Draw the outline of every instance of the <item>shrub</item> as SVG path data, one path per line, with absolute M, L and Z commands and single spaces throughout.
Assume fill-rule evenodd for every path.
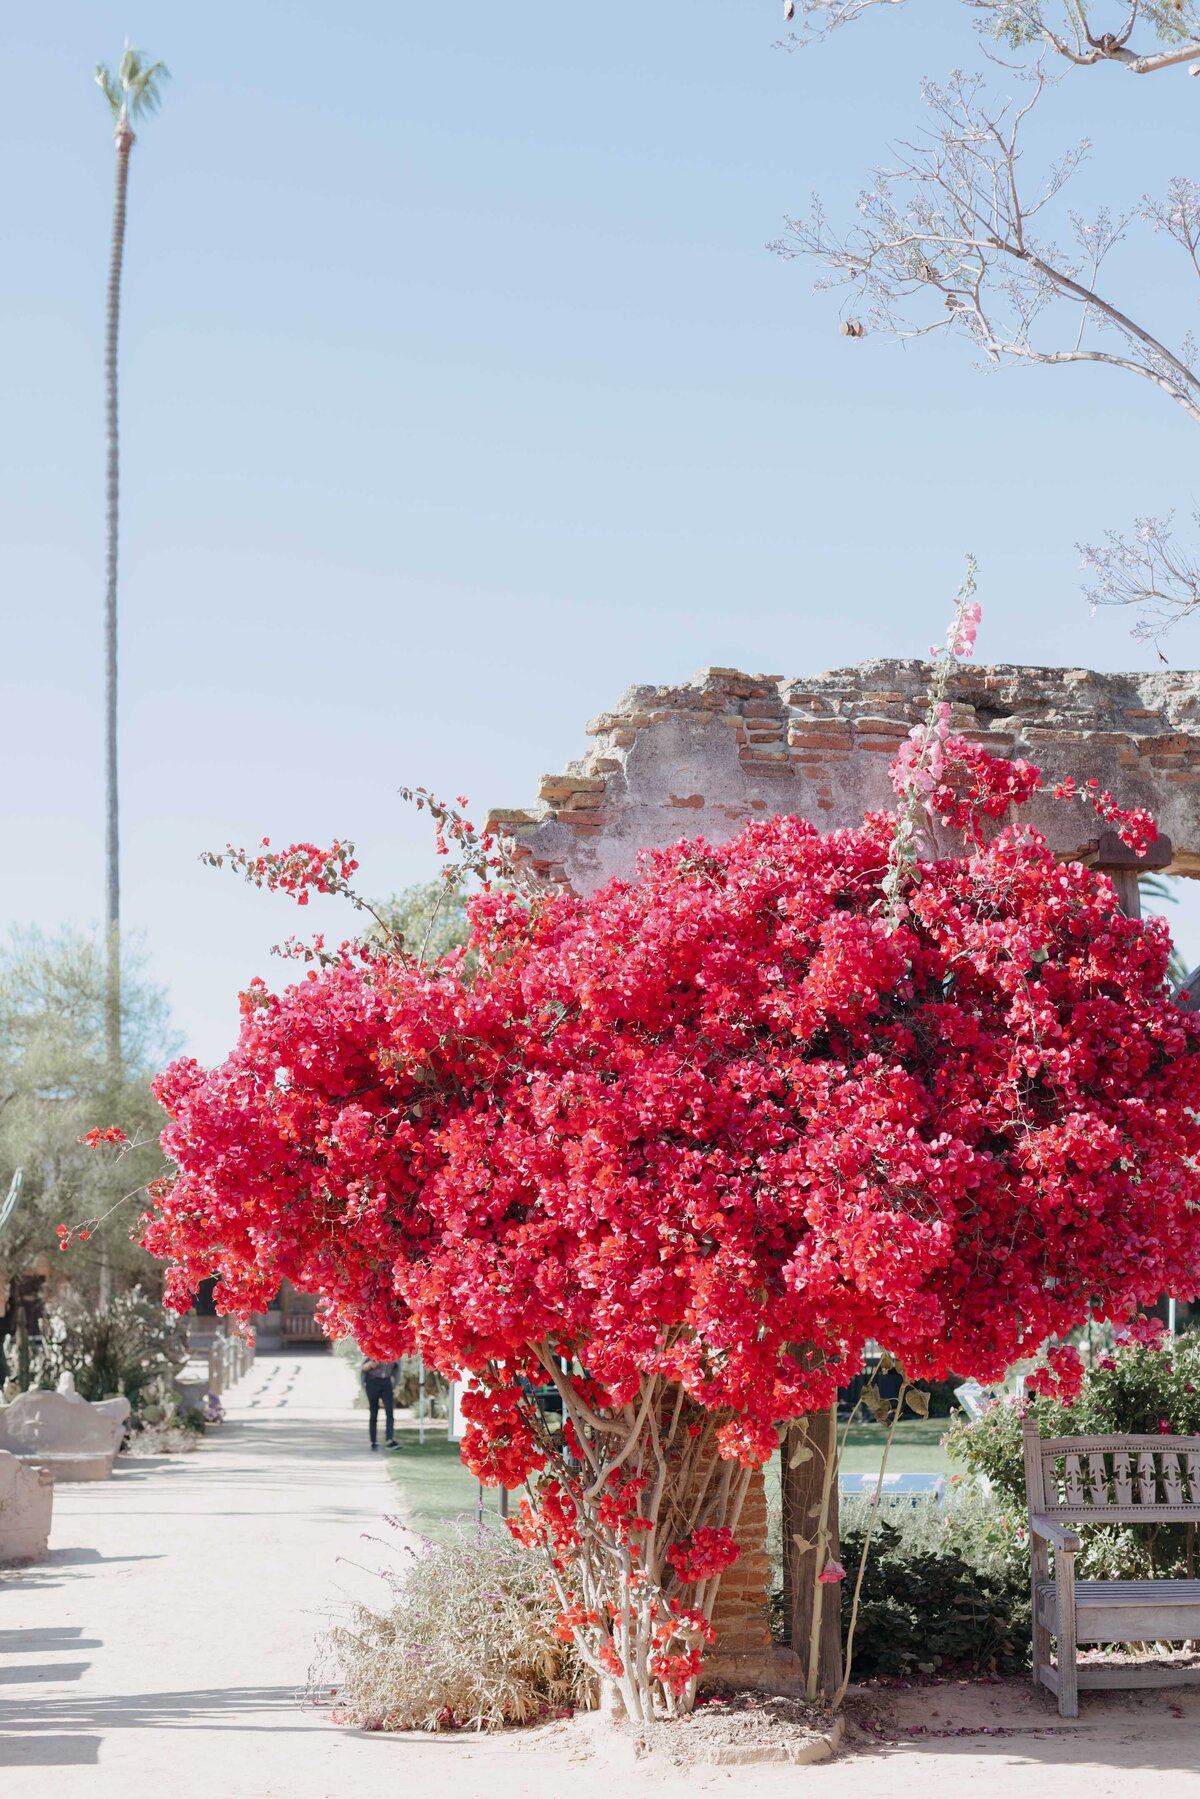
M 1011 1673 L 1028 1667 L 1030 1639 L 1029 1556 L 1023 1510 L 1010 1512 L 972 1487 L 959 1487 L 944 1510 L 932 1504 L 885 1506 L 872 1538 L 854 1637 L 853 1668 L 856 1678 L 951 1669 L 967 1673 Z M 842 1629 L 848 1628 L 854 1584 L 870 1514 L 871 1498 L 852 1496 L 841 1501 L 841 1558 L 848 1573 L 842 1588 Z M 773 1621 L 783 1633 L 782 1592 L 773 1594 Z
M 994 1557 L 975 1562 L 949 1535 L 935 1547 L 926 1547 L 906 1536 L 903 1523 L 893 1517 L 877 1524 L 864 1578 L 854 1640 L 854 1673 L 858 1676 L 951 1670 L 975 1673 L 1011 1673 L 1028 1666 L 1030 1642 L 1027 1550 L 1011 1558 Z M 864 1541 L 864 1530 L 857 1525 L 842 1534 L 842 1555 L 849 1574 L 842 1591 L 843 1625 L 848 1625 L 853 1583 Z
M 952 1420 L 945 1441 L 949 1451 L 974 1474 L 986 1476 L 1000 1502 L 1023 1515 L 1026 1510 L 1022 1426 L 1029 1404 L 1033 1406 L 1043 1436 L 1066 1436 L 1091 1433 L 1200 1435 L 1200 1332 L 1172 1340 L 1147 1341 L 1144 1331 L 1119 1340 L 1111 1354 L 1102 1355 L 1084 1374 L 1079 1396 L 1067 1402 L 1043 1394 L 1025 1401 L 1002 1400 L 993 1404 L 976 1421 Z M 1077 1569 L 1082 1578 L 1105 1579 L 1186 1576 L 1189 1572 L 1189 1534 L 1195 1527 L 1181 1525 L 1091 1526 L 1085 1528 Z
M 593 893 L 493 891 L 470 903 L 472 970 L 457 953 L 430 967 L 392 938 L 295 952 L 320 965 L 276 994 L 257 979 L 242 996 L 239 1042 L 219 1069 L 180 1060 L 155 1083 L 178 1173 L 156 1185 L 143 1242 L 173 1263 L 165 1291 L 181 1310 L 215 1267 L 219 1308 L 256 1310 L 287 1276 L 321 1299 L 327 1324 L 385 1359 L 407 1352 L 475 1378 L 463 1398 L 463 1461 L 483 1482 L 530 1488 L 512 1523 L 526 1545 L 544 1547 L 579 1654 L 616 1684 L 633 1721 L 691 1709 L 722 1572 L 738 1555 L 732 1532 L 754 1468 L 774 1454 L 780 1424 L 825 1410 L 878 1338 L 911 1378 L 995 1377 L 1048 1336 L 1076 1328 L 1094 1303 L 1120 1315 L 1200 1254 L 1189 1174 L 1200 1156 L 1200 1024 L 1175 1006 L 1165 985 L 1166 927 L 1120 916 L 1105 875 L 1056 858 L 1038 832 L 999 822 L 1042 786 L 1039 772 L 951 734 L 950 673 L 972 646 L 979 617 L 969 578 L 936 666 L 930 705 L 890 770 L 900 806 L 828 836 L 794 817 L 752 820 L 729 842 L 674 844 Z M 340 840 L 209 856 L 306 906 L 312 893 L 353 895 L 354 847 Z M 516 871 L 461 814 L 422 790 L 443 850 L 486 881 Z M 814 1593 L 837 1578 L 821 1505 L 816 1532 L 793 1546 Z M 1139 853 L 1155 828 L 1096 788 L 1088 803 Z M 550 1426 L 536 1395 L 548 1375 L 561 1397 L 561 1426 Z M 929 838 L 931 815 L 964 834 L 960 855 Z
M 78 1394 L 89 1402 L 124 1393 L 135 1410 L 157 1384 L 167 1390 L 188 1358 L 182 1322 L 135 1288 L 114 1298 L 106 1307 L 97 1310 L 75 1295 L 49 1310 L 43 1325 L 42 1342 L 33 1364 L 33 1386 L 52 1390 L 64 1372 L 71 1372 Z
M 555 1634 L 559 1602 L 548 1591 L 543 1558 L 494 1530 L 460 1527 L 444 1546 L 421 1541 L 416 1549 L 405 1548 L 400 1572 L 387 1577 L 388 1601 L 379 1608 L 355 1605 L 348 1622 L 332 1627 L 325 1647 L 333 1675 L 320 1686 L 333 1690 L 339 1721 L 373 1729 L 493 1729 L 528 1722 L 553 1710 L 593 1704 L 593 1684 L 570 1644 Z

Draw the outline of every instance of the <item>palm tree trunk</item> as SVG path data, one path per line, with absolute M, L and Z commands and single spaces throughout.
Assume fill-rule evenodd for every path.
M 121 1063 L 120 921 L 117 711 L 117 598 L 119 494 L 118 381 L 119 321 L 129 159 L 135 136 L 123 120 L 116 128 L 116 183 L 107 296 L 105 350 L 106 496 L 106 584 L 104 626 L 105 670 L 106 866 L 106 956 L 105 1035 L 106 1057 L 111 1076 L 118 1077 Z

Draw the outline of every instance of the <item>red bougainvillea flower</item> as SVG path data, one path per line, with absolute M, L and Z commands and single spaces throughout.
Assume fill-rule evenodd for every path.
M 1121 1344 L 1139 1345 L 1154 1349 L 1160 1349 L 1168 1333 L 1167 1325 L 1158 1318 L 1138 1315 L 1116 1329 L 1115 1333 L 1116 1341 Z
M 897 929 L 876 911 L 890 821 L 822 837 L 801 820 L 755 822 L 718 850 L 694 843 L 646 857 L 640 880 L 528 907 L 506 896 L 472 906 L 477 974 L 350 956 L 277 995 L 255 986 L 233 1055 L 216 1071 L 179 1061 L 156 1084 L 179 1174 L 147 1225 L 146 1245 L 174 1261 L 168 1292 L 180 1307 L 211 1273 L 224 1309 L 261 1309 L 284 1277 L 326 1299 L 328 1323 L 383 1356 L 416 1347 L 441 1368 L 525 1372 L 531 1345 L 554 1343 L 620 1404 L 648 1365 L 672 1376 L 702 1408 L 725 1411 L 723 1452 L 752 1461 L 770 1454 L 777 1422 L 824 1403 L 859 1366 L 866 1339 L 884 1339 L 914 1378 L 969 1368 L 986 1380 L 1085 1317 L 1091 1296 L 1110 1317 L 1185 1286 L 1200 1250 L 1194 1159 L 1200 1152 L 1200 1026 L 1169 1001 L 1166 925 L 1123 918 L 1102 874 L 1056 860 L 1040 837 L 1008 828 L 967 857 L 923 864 Z M 492 1479 L 518 1475 L 530 1456 L 512 1374 L 466 1442 Z
M 115 1143 L 124 1143 L 128 1141 L 125 1132 L 115 1125 L 104 1128 L 93 1128 L 83 1135 L 77 1138 L 78 1142 L 92 1148 L 96 1148 L 102 1143 L 108 1142 Z
M 703 1581 L 733 1565 L 739 1559 L 740 1550 L 731 1531 L 726 1528 L 699 1527 L 684 1541 L 673 1544 L 667 1551 L 667 1560 L 675 1569 L 681 1581 L 690 1584 Z
M 1077 1350 L 1067 1344 L 1049 1349 L 1045 1357 L 1045 1365 L 1035 1370 L 1027 1377 L 1026 1388 L 1029 1393 L 1047 1395 L 1069 1404 L 1079 1397 L 1082 1388 L 1085 1372 L 1083 1364 Z

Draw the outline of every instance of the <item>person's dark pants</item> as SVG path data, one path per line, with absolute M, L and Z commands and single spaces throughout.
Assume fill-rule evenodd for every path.
M 370 1441 L 373 1447 L 377 1442 L 377 1423 L 380 1404 L 384 1407 L 386 1427 L 386 1441 L 390 1443 L 394 1436 L 393 1388 L 390 1379 L 376 1379 L 368 1378 L 364 1383 L 369 1405 L 369 1425 Z

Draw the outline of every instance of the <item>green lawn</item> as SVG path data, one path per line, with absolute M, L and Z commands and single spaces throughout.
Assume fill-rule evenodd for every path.
M 948 1428 L 950 1420 L 945 1418 L 906 1419 L 897 1426 L 887 1465 L 888 1471 L 898 1473 L 950 1473 L 952 1465 L 939 1440 Z M 841 1466 L 845 1473 L 876 1473 L 880 1468 L 887 1427 L 871 1423 L 857 1423 L 851 1426 Z
M 444 1420 L 429 1425 L 424 1445 L 419 1444 L 415 1427 L 398 1427 L 399 1450 L 387 1455 L 388 1471 L 401 1490 L 400 1508 L 405 1521 L 418 1532 L 443 1541 L 458 1519 L 474 1519 L 478 1485 L 461 1463 L 458 1445 L 447 1439 Z M 898 1425 L 888 1462 L 888 1471 L 900 1473 L 949 1473 L 952 1466 L 939 1441 L 948 1426 L 948 1419 L 910 1419 Z M 852 1425 L 842 1463 L 844 1473 L 871 1473 L 879 1471 L 886 1429 L 871 1422 Z M 498 1492 L 490 1487 L 484 1491 L 484 1515 L 494 1519 L 498 1513 Z M 769 1486 L 776 1478 L 768 1471 Z
M 474 1519 L 479 1484 L 461 1463 L 458 1443 L 448 1440 L 444 1419 L 427 1426 L 425 1443 L 420 1445 L 416 1428 L 397 1427 L 397 1440 L 401 1446 L 396 1452 L 385 1452 L 389 1472 L 401 1490 L 400 1509 L 403 1521 L 422 1534 L 443 1541 L 459 1518 L 469 1522 Z M 495 1488 L 484 1489 L 484 1513 L 494 1519 L 498 1508 L 498 1494 Z

